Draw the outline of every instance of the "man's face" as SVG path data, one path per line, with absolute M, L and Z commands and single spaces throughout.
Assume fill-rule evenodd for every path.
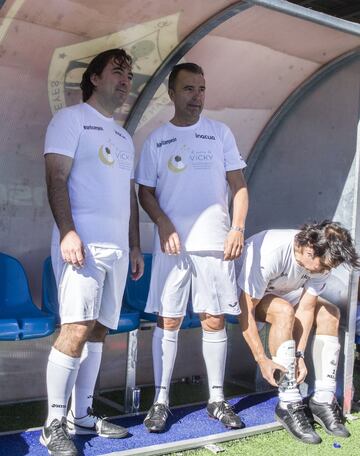
M 315 256 L 314 251 L 312 247 L 302 247 L 299 252 L 299 256 L 297 258 L 298 263 L 310 272 L 313 273 L 317 273 L 330 272 L 331 268 L 326 262 L 324 258 Z
M 114 110 L 122 105 L 125 101 L 130 91 L 133 77 L 133 74 L 130 67 L 125 63 L 127 62 L 120 63 L 112 59 L 107 64 L 100 75 L 93 74 L 90 81 L 94 84 L 95 88 L 94 94 L 104 106 L 110 110 Z
M 175 116 L 177 120 L 182 121 L 186 124 L 196 123 L 204 107 L 205 93 L 205 78 L 200 74 L 196 74 L 185 70 L 181 70 L 176 77 L 174 89 L 169 89 L 169 95 L 175 106 Z

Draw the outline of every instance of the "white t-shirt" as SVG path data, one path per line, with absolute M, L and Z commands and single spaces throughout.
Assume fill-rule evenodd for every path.
M 173 223 L 180 237 L 182 248 L 188 251 L 202 251 L 209 250 L 222 251 L 224 247 L 224 241 L 229 229 L 229 220 L 226 172 L 244 168 L 246 165 L 241 156 L 236 145 L 235 139 L 229 128 L 221 122 L 211 120 L 205 117 L 201 117 L 196 124 L 186 127 L 178 127 L 169 122 L 154 131 L 147 139 L 144 144 L 136 172 L 136 181 L 140 184 L 156 188 L 155 194 L 161 208 Z M 160 251 L 160 245 L 156 229 L 154 251 Z
M 246 240 L 244 252 L 239 260 L 239 267 L 238 286 L 253 298 L 260 299 L 266 294 L 273 294 L 277 296 L 283 297 L 287 296 L 287 300 L 293 304 L 297 303 L 304 288 L 312 296 L 317 296 L 323 292 L 325 287 L 326 281 L 329 276 L 329 272 L 319 273 L 311 273 L 296 262 L 294 252 L 294 239 L 299 230 L 288 230 L 274 229 L 260 232 Z
M 65 155 L 74 159 L 68 182 L 68 188 L 72 214 L 76 230 L 83 242 L 106 247 L 128 250 L 129 219 L 130 213 L 130 179 L 133 178 L 134 148 L 132 140 L 128 133 L 111 118 L 106 117 L 86 103 L 84 103 L 62 109 L 54 115 L 47 129 L 44 154 L 53 153 Z M 53 233 L 53 241 L 58 243 L 59 233 L 55 225 Z

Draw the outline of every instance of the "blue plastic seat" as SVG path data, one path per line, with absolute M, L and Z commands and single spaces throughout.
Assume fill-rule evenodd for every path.
M 236 315 L 226 314 L 226 322 L 232 324 L 239 324 L 239 321 L 237 316 Z
M 124 294 L 124 298 L 126 305 L 139 311 L 142 319 L 152 322 L 156 322 L 157 318 L 155 314 L 144 312 L 148 295 L 151 276 L 151 272 L 152 254 L 144 254 L 145 268 L 143 277 L 137 281 L 133 281 L 129 272 Z M 187 311 L 182 323 L 181 329 L 186 329 L 200 327 L 201 323 L 198 315 L 192 311 L 190 302 Z
M 21 263 L 16 259 L 6 254 L 0 253 L 0 269 L 1 273 L 0 280 L 0 340 L 14 340 L 31 339 L 45 337 L 53 333 L 55 329 L 55 320 L 54 316 L 37 308 L 32 299 L 26 275 Z
M 42 284 L 42 309 L 54 315 L 58 324 L 60 323 L 57 287 L 50 257 L 45 259 L 43 267 Z M 138 329 L 140 322 L 140 316 L 138 311 L 128 308 L 123 301 L 123 304 L 117 329 L 110 331 L 110 334 L 124 333 Z

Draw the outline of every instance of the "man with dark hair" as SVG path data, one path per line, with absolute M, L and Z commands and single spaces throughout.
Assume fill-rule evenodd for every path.
M 210 395 L 207 411 L 210 416 L 219 420 L 227 427 L 240 428 L 244 425 L 224 398 L 223 385 L 227 346 L 227 337 L 224 325 L 224 313 L 236 314 L 240 312 L 237 298 L 234 265 L 232 260 L 240 255 L 243 245 L 243 235 L 248 204 L 247 190 L 241 169 L 246 166 L 240 155 L 233 135 L 228 127 L 222 123 L 200 116 L 203 109 L 205 96 L 205 81 L 202 69 L 192 62 L 175 66 L 169 77 L 169 95 L 175 107 L 175 114 L 171 121 L 154 131 L 145 141 L 135 179 L 140 184 L 139 193 L 140 202 L 155 224 L 156 229 L 150 288 L 145 311 L 158 314 L 157 326 L 153 335 L 153 358 L 156 393 L 154 403 L 143 423 L 151 433 L 164 430 L 168 414 L 170 381 L 175 361 L 179 328 L 185 314 L 191 288 L 193 310 L 200 314 L 203 333 L 203 354 L 206 366 Z M 229 216 L 227 192 L 228 185 L 233 197 L 232 224 Z
M 263 376 L 270 384 L 279 388 L 279 402 L 275 411 L 276 419 L 296 438 L 303 442 L 314 444 L 320 443 L 321 439 L 312 427 L 297 385 L 305 380 L 307 373 L 304 356 L 311 328 L 316 327 L 312 347 L 312 353 L 315 372 L 315 391 L 308 403 L 315 421 L 321 424 L 328 433 L 338 437 L 346 437 L 350 435 L 344 425 L 341 411 L 335 397 L 336 387 L 336 376 L 340 347 L 338 336 L 340 313 L 338 308 L 319 296 L 323 292 L 331 269 L 343 264 L 349 267 L 359 268 L 360 262 L 349 232 L 338 223 L 327 221 L 306 225 L 299 230 L 270 230 L 261 232 L 249 238 L 246 242 L 243 255 L 239 261 L 238 285 L 240 290 L 240 305 L 242 313 L 239 318 L 244 337 L 250 348 Z M 259 335 L 257 322 L 270 323 L 269 344 L 271 359 L 267 357 Z
M 59 335 L 50 353 L 47 369 L 48 415 L 40 440 L 52 455 L 71 456 L 78 454 L 68 432 L 76 434 L 95 434 L 110 438 L 121 438 L 127 434 L 127 430 L 113 424 L 98 416 L 92 409 L 93 393 L 100 365 L 104 340 L 109 328 L 116 329 L 118 325 L 124 288 L 128 269 L 130 246 L 130 260 L 133 280 L 140 278 L 143 272 L 143 259 L 140 251 L 138 209 L 133 178 L 134 149 L 131 136 L 113 120 L 113 111 L 122 105 L 130 91 L 132 78 L 131 59 L 123 50 L 113 49 L 96 56 L 84 74 L 81 85 L 85 103 L 65 108 L 55 114 L 47 130 L 45 146 L 46 179 L 50 206 L 55 220 L 52 238 L 51 254 L 54 273 L 58 287 L 59 307 L 61 326 Z M 72 392 L 71 408 L 66 419 L 67 406 Z

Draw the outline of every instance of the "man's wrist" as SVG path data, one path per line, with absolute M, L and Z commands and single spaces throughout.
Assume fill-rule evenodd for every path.
M 260 364 L 268 359 L 265 353 L 264 353 L 257 355 L 254 357 L 256 362 L 259 364 Z
M 295 357 L 298 359 L 302 358 L 303 359 L 305 358 L 305 354 L 304 351 L 300 350 L 297 350 L 295 354 Z
M 134 246 L 130 246 L 130 250 L 132 251 L 137 249 L 140 250 L 141 250 L 140 246 L 138 245 L 132 245 Z
M 246 232 L 245 231 L 245 226 L 231 225 L 230 230 L 230 231 L 234 231 L 242 233 Z
M 162 218 L 165 217 L 165 214 L 160 214 L 159 216 L 155 218 L 154 222 L 157 226 L 158 225 Z

